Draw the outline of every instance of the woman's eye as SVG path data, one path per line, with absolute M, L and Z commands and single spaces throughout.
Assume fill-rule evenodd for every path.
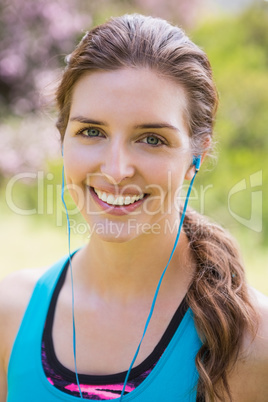
M 150 136 L 145 137 L 141 142 L 145 143 L 149 145 L 156 146 L 163 144 L 163 140 L 162 142 L 157 136 L 153 135 L 148 135 Z
M 101 131 L 99 129 L 95 128 L 89 128 L 81 130 L 78 134 L 81 134 L 87 137 L 99 137 L 101 135 Z

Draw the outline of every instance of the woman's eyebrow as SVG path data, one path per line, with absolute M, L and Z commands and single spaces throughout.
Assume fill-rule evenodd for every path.
M 170 129 L 176 131 L 180 131 L 179 128 L 168 123 L 164 122 L 159 122 L 161 123 L 150 123 L 135 125 L 134 128 L 137 129 L 164 129 L 162 128 Z M 74 116 L 70 118 L 70 121 L 75 121 L 86 124 L 91 124 L 105 126 L 109 125 L 107 123 L 103 121 L 99 121 L 86 117 L 79 115 L 78 116 Z
M 98 121 L 93 119 L 78 115 L 70 118 L 70 121 L 75 121 L 86 124 L 91 124 L 98 125 L 107 126 L 107 123 L 100 121 Z
M 164 123 L 150 123 L 138 125 L 135 126 L 135 129 L 160 129 L 165 128 L 177 131 L 180 131 L 179 128 L 172 125 L 168 123 L 162 122 Z

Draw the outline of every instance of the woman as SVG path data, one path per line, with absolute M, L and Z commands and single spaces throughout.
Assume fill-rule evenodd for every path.
M 206 401 L 263 402 L 268 400 L 267 378 L 268 366 L 267 299 L 249 288 L 245 281 L 243 268 L 232 238 L 221 228 L 208 222 L 194 211 L 187 211 L 183 222 L 182 203 L 178 201 L 184 179 L 192 181 L 210 147 L 214 120 L 217 105 L 217 94 L 206 55 L 177 28 L 162 20 L 138 15 L 125 15 L 111 20 L 87 33 L 71 55 L 57 91 L 59 114 L 57 126 L 61 134 L 65 176 L 69 191 L 91 229 L 91 242 L 71 256 L 63 259 L 45 273 L 39 271 L 18 273 L 8 278 L 1 284 L 0 401 L 74 401 L 80 399 L 94 400 L 153 401 Z M 179 238 L 175 229 L 184 222 Z

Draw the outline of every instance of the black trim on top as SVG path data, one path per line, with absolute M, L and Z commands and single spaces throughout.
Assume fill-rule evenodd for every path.
M 45 348 L 48 362 L 51 367 L 66 380 L 73 383 L 76 383 L 76 376 L 74 372 L 63 366 L 57 358 L 54 347 L 52 336 L 52 330 L 54 319 L 56 305 L 60 291 L 64 283 L 69 265 L 69 261 L 67 261 L 56 286 L 50 303 L 43 335 L 43 341 L 45 344 Z M 134 379 L 148 370 L 158 361 L 174 335 L 180 324 L 188 308 L 186 297 L 186 295 L 176 311 L 162 337 L 150 355 L 141 363 L 132 369 L 129 378 L 130 381 Z M 87 385 L 103 385 L 124 382 L 127 371 L 108 375 L 92 375 L 78 374 L 80 383 Z

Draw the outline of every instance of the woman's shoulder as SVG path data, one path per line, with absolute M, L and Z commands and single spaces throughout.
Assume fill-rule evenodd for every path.
M 36 269 L 29 269 L 17 271 L 10 274 L 2 280 L 0 282 L 0 356 L 4 361 L 6 368 L 8 363 L 9 357 L 16 335 L 35 286 L 39 278 L 46 272 L 47 268 Z
M 251 336 L 245 336 L 244 340 L 243 349 L 234 367 L 230 372 L 229 381 L 231 392 L 234 398 L 234 402 L 253 402 L 264 402 L 268 401 L 268 384 L 267 380 L 268 366 L 268 297 L 254 289 L 250 289 L 250 292 L 252 303 L 258 315 L 258 323 L 256 323 L 256 334 L 252 340 Z
M 36 269 L 27 269 L 16 271 L 8 275 L 0 281 L 0 313 L 4 313 L 13 309 L 14 308 L 21 308 L 26 307 L 33 290 L 39 278 L 45 273 L 48 268 L 38 268 Z
M 26 308 L 31 296 L 34 289 L 38 281 L 41 277 L 47 273 L 52 272 L 52 276 L 57 277 L 57 274 L 63 266 L 66 261 L 66 255 L 52 266 L 38 268 L 26 269 L 20 270 L 13 272 L 0 281 L 0 315 L 7 314 L 10 312 L 20 310 L 24 311 Z
M 265 361 L 267 365 L 267 370 L 266 375 L 268 372 L 268 297 L 253 288 L 250 290 L 252 302 L 257 312 L 259 320 L 258 321 L 258 327 L 255 338 L 249 345 L 249 349 L 254 359 L 258 358 L 259 361 Z

